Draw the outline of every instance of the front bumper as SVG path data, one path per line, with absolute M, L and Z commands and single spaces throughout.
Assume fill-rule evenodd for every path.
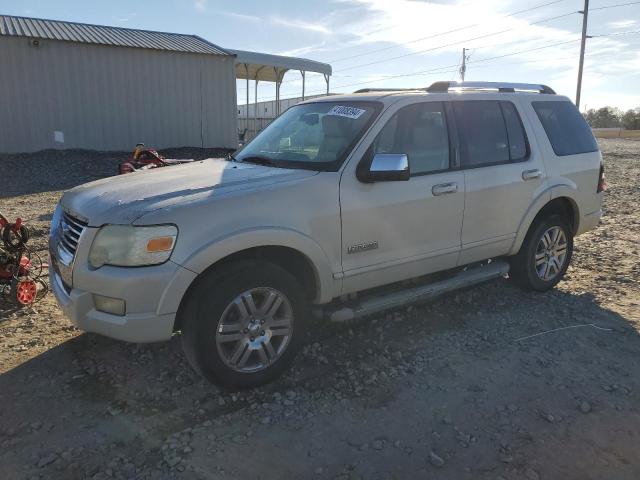
M 173 333 L 175 318 L 180 302 L 192 281 L 196 278 L 196 274 L 170 261 L 160 265 L 148 267 L 128 268 L 105 266 L 95 270 L 90 270 L 85 262 L 79 262 L 77 257 L 73 269 L 73 286 L 66 285 L 55 268 L 50 268 L 50 282 L 51 288 L 60 306 L 65 314 L 78 329 L 130 342 L 143 343 L 169 340 Z M 93 294 L 125 300 L 126 304 L 126 312 L 123 316 L 106 313 L 95 309 Z
M 119 340 L 142 343 L 168 340 L 172 334 L 175 317 L 175 313 L 167 314 L 146 313 L 128 314 L 121 316 L 109 314 L 96 310 L 94 306 L 92 293 L 78 289 L 71 289 L 68 293 L 63 285 L 58 274 L 52 271 L 50 277 L 51 288 L 63 312 L 77 328 L 89 332 L 101 334 Z

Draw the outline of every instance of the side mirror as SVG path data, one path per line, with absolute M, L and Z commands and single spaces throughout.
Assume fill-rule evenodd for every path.
M 370 165 L 361 164 L 357 170 L 356 174 L 358 179 L 362 182 L 366 183 L 386 181 L 408 181 L 410 178 L 410 171 L 408 157 L 406 154 L 383 154 L 379 153 L 374 155 L 371 161 Z

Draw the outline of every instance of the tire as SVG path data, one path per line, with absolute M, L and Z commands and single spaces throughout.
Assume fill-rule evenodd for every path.
M 277 265 L 262 261 L 241 261 L 205 275 L 190 293 L 182 313 L 182 343 L 185 354 L 193 368 L 209 381 L 231 389 L 251 388 L 270 382 L 280 375 L 290 365 L 304 337 L 307 312 L 307 305 L 303 291 L 295 277 Z
M 520 249 L 519 253 L 510 259 L 510 277 L 523 288 L 536 291 L 546 291 L 554 287 L 563 277 L 570 263 L 573 251 L 573 233 L 565 216 L 558 214 L 553 214 L 548 217 L 537 220 L 530 228 Z M 550 244 L 549 249 L 544 245 Z M 554 236 L 558 231 L 558 237 Z

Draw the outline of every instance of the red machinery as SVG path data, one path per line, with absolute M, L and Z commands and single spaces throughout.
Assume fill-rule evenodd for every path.
M 123 174 L 155 168 L 162 167 L 184 163 L 192 162 L 194 159 L 167 159 L 152 148 L 146 148 L 143 143 L 136 144 L 136 146 L 130 159 L 126 162 L 121 163 L 119 166 L 119 174 Z
M 22 306 L 32 304 L 46 294 L 48 287 L 43 278 L 49 266 L 42 261 L 40 256 L 26 246 L 29 239 L 29 231 L 20 218 L 11 224 L 0 212 L 0 294 L 8 301 Z

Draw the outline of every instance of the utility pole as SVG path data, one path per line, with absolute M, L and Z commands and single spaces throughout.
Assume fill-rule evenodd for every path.
M 583 70 L 584 59 L 586 39 L 590 37 L 587 36 L 587 28 L 588 14 L 589 0 L 584 0 L 584 10 L 578 12 L 583 14 L 583 20 L 582 33 L 580 54 L 577 84 L 576 100 L 575 103 L 579 111 L 580 104 Z
M 462 55 L 462 61 L 461 66 L 459 71 L 462 83 L 465 79 L 466 67 L 466 63 L 467 57 L 466 52 L 466 48 L 463 48 Z

